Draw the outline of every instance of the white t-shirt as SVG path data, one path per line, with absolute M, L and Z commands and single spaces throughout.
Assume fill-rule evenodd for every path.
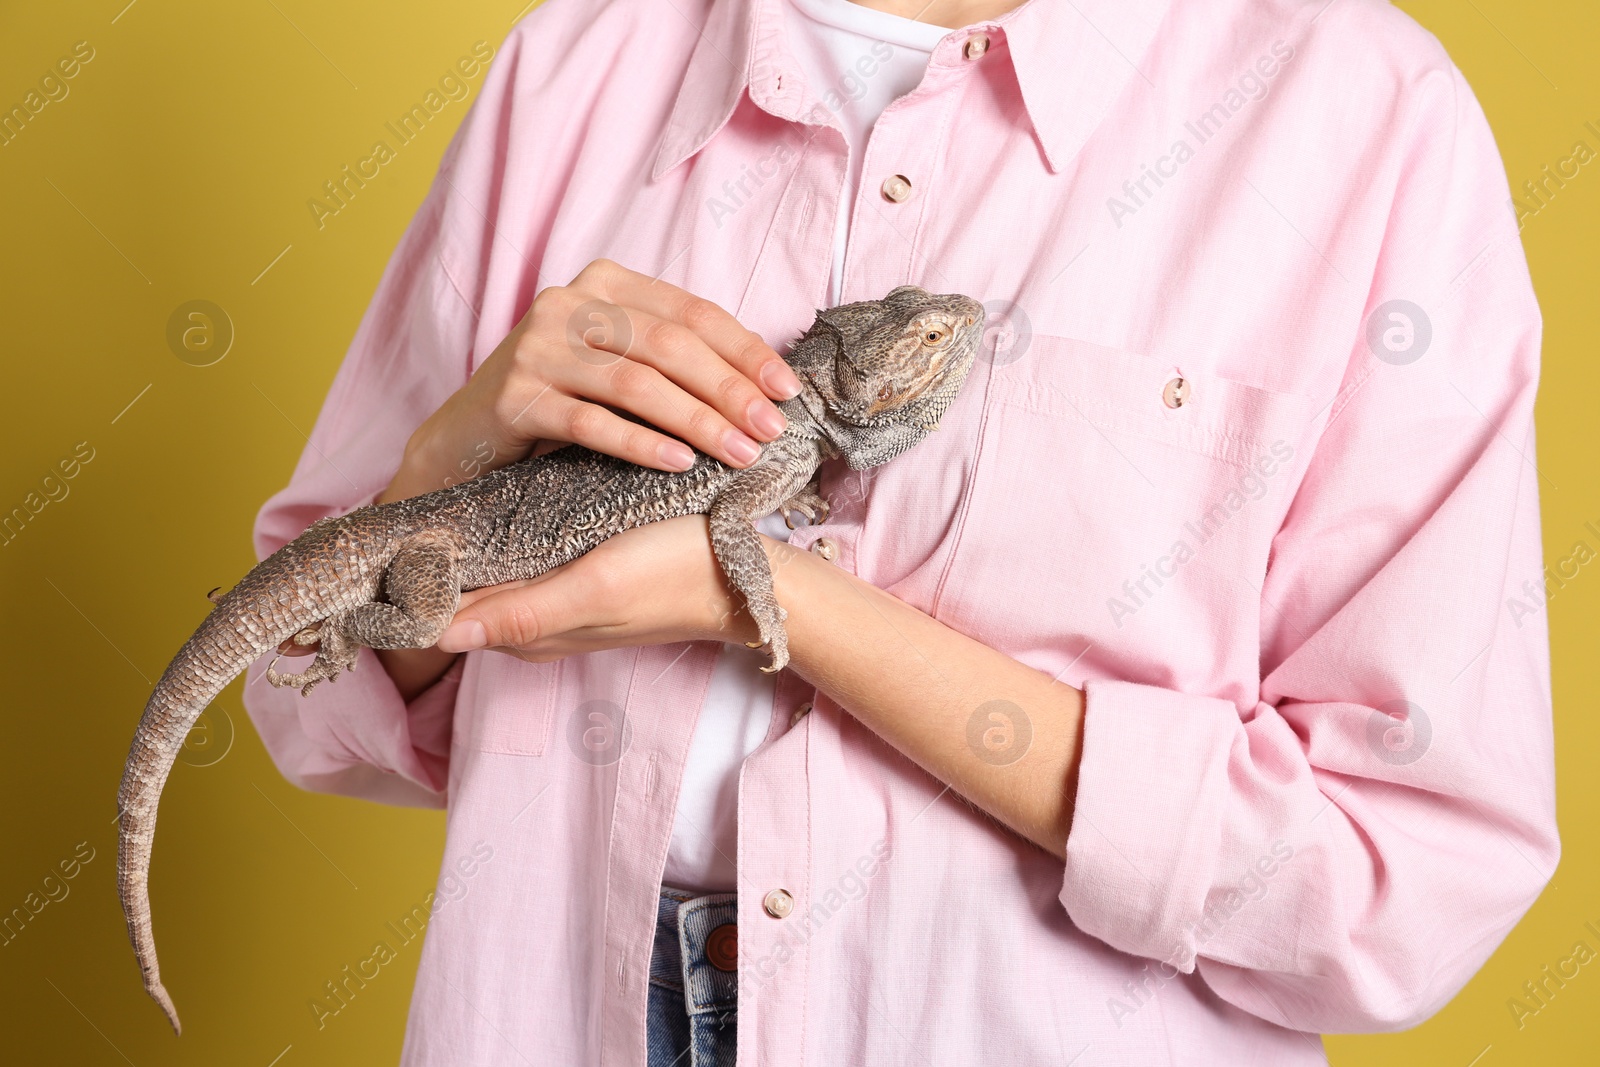
M 931 51 L 949 30 L 863 7 L 848 0 L 790 0 L 785 13 L 789 41 L 807 79 L 810 100 L 820 102 L 835 114 L 848 142 L 847 197 L 837 217 L 829 305 L 839 302 L 849 222 L 869 133 L 884 108 L 920 83 Z M 679 797 L 664 878 L 665 885 L 702 892 L 724 892 L 736 889 L 737 793 L 740 765 L 765 739 L 773 714 L 775 678 L 757 670 L 769 660 L 766 652 L 729 644 L 723 648 L 714 670 L 693 737 Z M 757 524 L 760 531 L 784 540 L 790 533 L 779 515 L 769 516 Z

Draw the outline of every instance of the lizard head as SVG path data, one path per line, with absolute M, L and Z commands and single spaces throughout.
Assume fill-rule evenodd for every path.
M 881 300 L 857 302 L 818 312 L 816 323 L 797 344 L 789 360 L 798 374 L 812 386 L 826 411 L 830 439 L 855 470 L 885 462 L 932 432 L 964 383 L 978 349 L 984 326 L 984 309 L 978 301 L 960 294 L 939 295 L 909 284 L 895 288 Z

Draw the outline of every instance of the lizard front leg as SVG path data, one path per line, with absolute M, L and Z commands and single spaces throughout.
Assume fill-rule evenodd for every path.
M 770 566 L 753 521 L 770 513 L 804 489 L 815 470 L 816 460 L 780 450 L 767 461 L 741 472 L 721 490 L 708 515 L 713 551 L 724 574 L 745 600 L 747 609 L 759 628 L 760 645 L 768 645 L 773 662 L 760 670 L 770 673 L 781 669 L 788 663 L 787 638 L 784 622 L 787 613 L 776 600 Z
M 359 648 L 423 648 L 432 645 L 452 620 L 460 600 L 458 549 L 453 538 L 427 531 L 407 538 L 384 571 L 387 602 L 369 602 L 339 613 L 295 635 L 296 644 L 308 644 L 306 637 L 320 642 L 317 656 L 310 668 L 300 674 L 280 675 L 269 666 L 266 677 L 274 687 L 295 686 L 307 695 L 320 680 L 334 680 L 343 671 L 353 668 Z
M 825 523 L 831 510 L 829 502 L 821 495 L 819 483 L 814 474 L 812 479 L 801 490 L 779 505 L 778 509 L 790 529 L 796 529 L 792 513 L 798 512 L 804 516 L 808 524 L 814 524 L 819 518 Z

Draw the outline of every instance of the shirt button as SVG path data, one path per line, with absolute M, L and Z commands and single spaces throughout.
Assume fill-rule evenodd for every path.
M 783 919 L 792 913 L 794 905 L 794 899 L 787 891 L 780 888 L 772 890 L 764 897 L 763 904 L 764 909 L 772 918 Z
M 811 551 L 826 561 L 834 561 L 838 555 L 838 547 L 837 542 L 830 538 L 822 537 L 814 541 L 810 547 Z
M 890 177 L 883 182 L 881 189 L 882 195 L 888 200 L 895 203 L 902 203 L 910 197 L 912 192 L 912 185 L 905 176 L 896 174 Z
M 971 36 L 965 41 L 964 54 L 968 60 L 975 60 L 983 56 L 989 48 L 990 42 L 988 35 L 979 33 Z
M 796 708 L 791 717 L 790 723 L 792 727 L 798 724 L 812 709 L 812 703 L 808 702 L 802 704 Z
M 731 972 L 737 970 L 737 928 L 735 924 L 730 923 L 721 925 L 712 930 L 706 941 L 705 951 L 708 961 L 720 971 Z
M 1166 384 L 1163 391 L 1163 401 L 1167 407 L 1175 409 L 1181 407 L 1189 400 L 1191 388 L 1186 379 L 1179 377 L 1173 379 Z

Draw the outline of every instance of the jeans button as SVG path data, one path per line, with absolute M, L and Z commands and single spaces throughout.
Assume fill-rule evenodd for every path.
M 730 973 L 737 969 L 737 924 L 730 923 L 719 926 L 712 930 L 706 940 L 705 951 L 708 961 L 719 970 Z

